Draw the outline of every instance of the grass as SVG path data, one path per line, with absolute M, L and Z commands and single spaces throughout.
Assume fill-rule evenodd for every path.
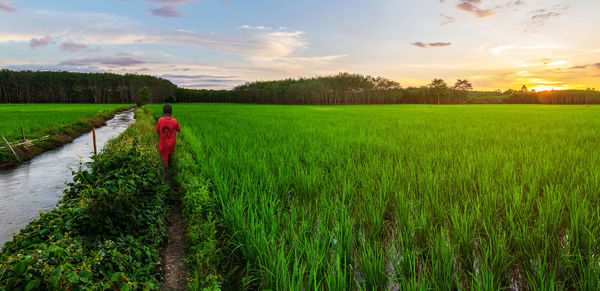
M 37 138 L 49 134 L 52 129 L 57 130 L 64 127 L 67 127 L 85 118 L 91 117 L 99 113 L 108 113 L 126 106 L 122 104 L 3 104 L 0 108 L 0 114 L 2 117 L 3 121 L 0 125 L 0 133 L 4 135 L 9 141 L 17 141 L 22 139 L 20 127 L 22 127 L 28 139 Z
M 210 195 L 226 244 L 221 251 L 228 260 L 237 261 L 245 287 L 287 289 L 383 289 L 397 287 L 412 289 L 499 289 L 520 287 L 526 289 L 575 289 L 596 290 L 600 288 L 600 134 L 600 106 L 491 105 L 443 106 L 417 105 L 354 106 L 290 106 L 223 104 L 175 104 L 173 115 L 182 125 L 181 139 L 198 169 L 189 174 L 208 181 Z
M 48 135 L 52 138 L 48 140 L 35 142 L 35 146 L 26 148 L 19 147 L 15 149 L 22 160 L 30 158 L 46 150 L 70 141 L 92 127 L 101 124 L 117 110 L 129 106 L 122 104 L 3 104 L 0 108 L 0 115 L 4 121 L 0 125 L 0 132 L 10 143 L 17 143 L 22 141 L 21 127 L 28 140 L 36 139 Z M 16 159 L 1 139 L 0 160 L 0 165 L 10 165 L 16 163 Z

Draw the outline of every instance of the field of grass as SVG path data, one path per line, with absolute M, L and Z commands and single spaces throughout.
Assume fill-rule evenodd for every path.
M 289 106 L 222 104 L 175 104 L 173 115 L 182 126 L 180 153 L 190 150 L 193 158 L 179 157 L 175 162 L 197 163 L 197 177 L 208 179 L 210 195 L 227 244 L 223 251 L 224 260 L 236 261 L 243 268 L 244 284 L 258 288 L 347 290 L 357 288 L 374 289 L 400 288 L 415 289 L 495 289 L 502 288 L 599 290 L 600 282 L 600 106 L 480 105 Z M 184 183 L 183 188 L 191 194 L 198 185 Z M 194 201 L 184 197 L 184 207 L 193 208 Z M 153 111 L 161 112 L 157 104 Z
M 27 140 L 32 140 L 47 136 L 51 138 L 35 141 L 33 145 L 15 147 L 15 150 L 20 157 L 21 161 L 30 159 L 44 151 L 69 142 L 74 138 L 89 130 L 93 127 L 101 125 L 119 109 L 129 107 L 125 104 L 3 104 L 0 108 L 0 114 L 3 120 L 0 124 L 0 133 L 13 145 L 22 141 L 21 127 Z M 0 168 L 9 166 L 19 163 L 12 152 L 6 146 L 4 141 L 0 139 Z
M 3 121 L 0 125 L 0 133 L 6 137 L 10 142 L 22 139 L 21 134 L 20 127 L 22 127 L 28 139 L 37 138 L 49 134 L 51 129 L 58 130 L 71 125 L 82 120 L 103 112 L 109 113 L 119 108 L 126 107 L 122 104 L 3 104 L 0 108 L 0 115 Z

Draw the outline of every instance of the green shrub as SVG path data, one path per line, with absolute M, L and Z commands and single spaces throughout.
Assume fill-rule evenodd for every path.
M 118 289 L 125 290 L 140 289 L 151 290 L 158 289 L 160 280 L 159 259 L 159 249 L 166 238 L 165 229 L 167 217 L 166 196 L 168 188 L 163 179 L 159 160 L 154 149 L 154 144 L 138 143 L 136 137 L 142 132 L 151 136 L 151 131 L 143 130 L 151 120 L 146 120 L 142 109 L 142 115 L 138 114 L 138 122 L 102 154 L 96 156 L 89 170 L 76 172 L 73 181 L 55 210 L 41 214 L 40 218 L 33 221 L 9 242 L 7 242 L 0 253 L 0 290 L 43 290 Z M 140 140 L 154 140 L 143 136 Z

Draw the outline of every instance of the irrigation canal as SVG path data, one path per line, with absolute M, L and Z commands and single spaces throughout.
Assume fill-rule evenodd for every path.
M 39 210 L 47 211 L 53 209 L 67 187 L 66 183 L 72 181 L 72 171 L 76 171 L 84 163 L 91 161 L 90 157 L 93 153 L 93 145 L 92 132 L 88 132 L 69 143 L 58 148 L 45 152 L 29 161 L 25 162 L 14 168 L 0 171 L 0 248 L 7 241 L 11 239 L 11 235 L 23 228 L 31 221 L 39 217 Z M 119 135 L 126 130 L 129 124 L 134 121 L 134 108 L 117 114 L 103 126 L 96 129 L 96 138 L 98 150 L 102 149 L 109 140 Z

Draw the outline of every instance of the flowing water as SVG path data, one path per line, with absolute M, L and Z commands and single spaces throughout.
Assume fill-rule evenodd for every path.
M 88 132 L 77 138 L 72 142 L 55 149 L 45 152 L 29 161 L 25 162 L 14 168 L 6 170 L 0 170 L 0 247 L 7 241 L 11 239 L 12 234 L 19 231 L 31 221 L 39 217 L 39 210 L 47 211 L 53 209 L 67 187 L 66 183 L 72 181 L 72 171 L 76 171 L 84 163 L 91 161 L 90 157 L 93 153 L 93 145 L 92 132 Z M 103 126 L 96 129 L 96 138 L 98 150 L 102 149 L 109 140 L 119 135 L 126 130 L 129 124 L 134 121 L 134 109 L 117 114 Z

